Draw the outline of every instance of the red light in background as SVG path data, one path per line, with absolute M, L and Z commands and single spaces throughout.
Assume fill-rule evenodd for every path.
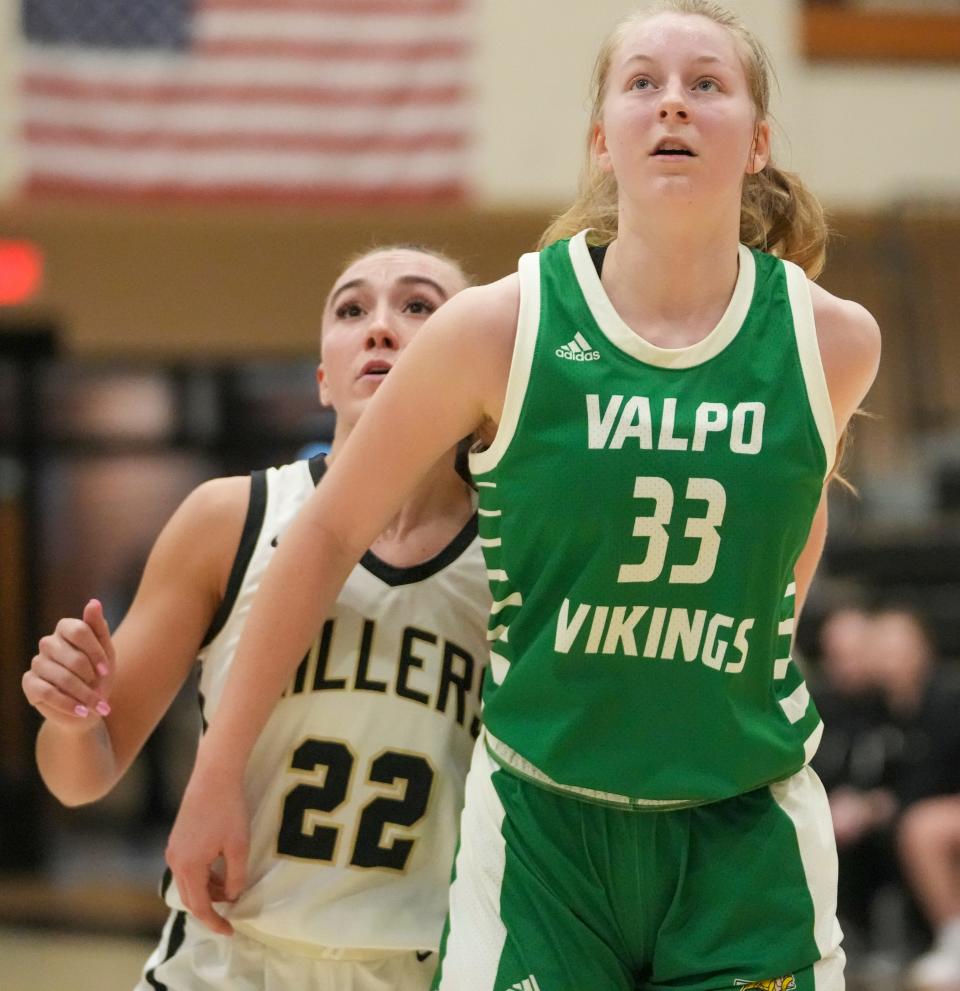
M 0 239 L 0 306 L 5 305 L 12 306 L 27 303 L 36 295 L 41 283 L 43 272 L 43 257 L 39 248 L 30 242 Z

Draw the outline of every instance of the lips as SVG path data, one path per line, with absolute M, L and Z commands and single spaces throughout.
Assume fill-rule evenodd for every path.
M 392 364 L 386 361 L 378 359 L 374 359 L 365 363 L 360 372 L 357 378 L 362 378 L 366 376 L 384 376 L 392 369 Z
M 686 142 L 675 138 L 663 138 L 656 146 L 651 154 L 652 156 L 669 157 L 675 156 L 688 157 L 697 157 L 695 153 Z

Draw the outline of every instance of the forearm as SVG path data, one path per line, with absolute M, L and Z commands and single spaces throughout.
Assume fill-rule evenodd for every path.
M 112 744 L 105 723 L 99 717 L 89 716 L 83 729 L 69 730 L 48 721 L 41 726 L 36 743 L 36 758 L 41 777 L 52 794 L 66 806 L 78 806 L 98 800 L 110 791 L 120 776 Z
M 197 765 L 199 773 L 242 775 L 249 755 L 282 693 L 334 605 L 338 593 L 361 552 L 346 550 L 327 530 L 319 530 L 305 517 L 298 518 L 285 534 L 253 600 L 220 702 L 199 747 Z

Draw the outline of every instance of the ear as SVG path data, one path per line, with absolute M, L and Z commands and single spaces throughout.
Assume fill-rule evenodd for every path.
M 756 125 L 755 131 L 746 170 L 746 174 L 756 174 L 762 171 L 770 161 L 771 149 L 771 129 L 768 121 L 762 121 Z
M 600 170 L 605 173 L 610 173 L 614 170 L 607 145 L 605 133 L 602 122 L 599 122 L 594 125 L 591 138 L 591 150 L 594 158 Z
M 329 408 L 332 404 L 326 379 L 323 363 L 318 364 L 315 375 L 318 386 L 319 400 L 321 405 Z

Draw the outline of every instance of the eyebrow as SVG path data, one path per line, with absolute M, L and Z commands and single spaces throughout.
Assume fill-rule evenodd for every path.
M 659 60 L 653 56 L 638 53 L 631 56 L 627 59 L 626 64 L 637 61 L 651 62 L 655 63 Z M 709 55 L 701 55 L 692 60 L 695 62 L 712 64 L 717 63 L 721 63 L 723 60 L 717 56 Z
M 441 297 L 445 302 L 448 298 L 448 294 L 438 282 L 425 276 L 407 275 L 399 277 L 396 281 L 400 284 L 405 285 L 425 284 L 431 286 Z M 329 301 L 332 306 L 340 294 L 350 289 L 370 284 L 364 278 L 357 278 L 344 283 L 338 287 L 332 294 Z

